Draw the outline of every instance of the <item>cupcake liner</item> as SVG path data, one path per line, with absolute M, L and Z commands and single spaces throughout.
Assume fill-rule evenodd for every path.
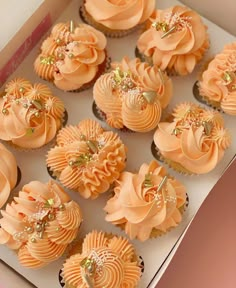
M 124 37 L 130 34 L 145 25 L 144 23 L 135 26 L 135 27 L 125 30 L 113 30 L 95 21 L 86 10 L 84 4 L 84 3 L 80 6 L 79 11 L 79 13 L 80 17 L 83 22 L 92 26 L 105 34 L 105 36 L 112 38 L 119 38 Z
M 171 231 L 171 230 L 175 228 L 175 226 L 171 226 L 173 227 L 170 227 L 165 231 L 160 230 L 156 228 L 153 228 L 150 234 L 149 239 L 155 239 L 164 235 Z M 187 192 L 186 195 L 186 202 L 180 207 L 177 209 L 180 211 L 181 215 L 183 215 L 187 208 L 189 204 L 189 198 Z M 123 231 L 125 231 L 125 224 L 127 223 L 124 223 L 120 224 L 116 224 L 115 226 L 120 228 Z M 130 237 L 127 235 L 126 233 L 127 237 Z M 138 240 L 137 237 L 136 240 Z
M 14 188 L 16 188 L 19 184 L 21 180 L 22 176 L 21 169 L 20 170 L 19 166 L 17 166 L 17 180 Z
M 95 101 L 93 101 L 92 108 L 93 113 L 94 115 L 97 119 L 106 123 L 106 114 L 97 106 Z M 110 127 L 118 131 L 120 131 L 126 133 L 137 133 L 137 132 L 130 129 L 125 126 L 123 128 L 119 129 L 109 126 Z
M 158 160 L 161 162 L 165 163 L 168 167 L 179 173 L 187 176 L 194 175 L 199 175 L 190 171 L 184 167 L 179 163 L 171 160 L 163 156 L 160 151 L 156 146 L 154 142 L 153 140 L 153 142 L 151 148 L 153 156 Z M 156 147 L 153 147 L 154 146 Z
M 208 106 L 209 107 L 210 107 L 218 111 L 219 112 L 223 113 L 225 112 L 221 109 L 220 102 L 212 101 L 208 100 L 210 99 L 206 97 L 201 95 L 199 92 L 199 83 L 200 82 L 196 81 L 193 86 L 193 89 L 192 89 L 194 97 L 197 101 Z
M 163 163 L 164 161 L 161 155 L 160 154 L 159 152 L 158 154 L 158 150 L 154 142 L 155 141 L 152 141 L 151 146 L 151 150 L 152 154 L 157 161 L 158 159 L 158 161 Z
M 152 57 L 149 57 L 139 51 L 138 47 L 136 45 L 134 53 L 136 57 L 140 59 L 142 62 L 146 62 L 150 65 L 153 65 Z

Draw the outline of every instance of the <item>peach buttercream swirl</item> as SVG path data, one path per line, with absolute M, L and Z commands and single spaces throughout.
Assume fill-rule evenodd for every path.
M 41 48 L 41 52 L 35 61 L 34 65 L 36 73 L 42 78 L 49 81 L 53 81 L 56 86 L 61 89 L 67 91 L 79 89 L 80 87 L 94 79 L 99 70 L 100 65 L 104 63 L 106 56 L 105 49 L 107 41 L 103 34 L 89 25 L 83 24 L 76 25 L 72 22 L 68 23 L 60 23 L 56 24 L 48 38 L 43 41 Z
M 0 98 L 0 139 L 11 142 L 16 145 L 23 148 L 39 148 L 51 141 L 55 136 L 58 130 L 61 128 L 65 110 L 63 102 L 60 99 L 53 95 L 49 88 L 45 85 L 39 83 L 33 84 L 29 84 L 26 80 L 19 78 L 11 81 L 7 84 L 6 89 L 2 98 Z
M 234 43 L 227 44 L 220 53 L 218 53 L 215 57 L 209 64 L 206 70 L 203 72 L 201 80 L 199 82 L 199 89 L 200 95 L 204 97 L 210 104 L 218 108 L 220 108 L 226 113 L 232 115 L 236 115 L 236 42 L 232 42 Z
M 201 60 L 205 52 L 209 47 L 209 41 L 207 32 L 207 28 L 203 23 L 201 17 L 194 11 L 186 7 L 180 6 L 177 5 L 164 10 L 156 10 L 154 14 L 150 18 L 150 23 L 147 29 L 139 38 L 137 44 L 138 50 L 147 57 L 151 59 L 153 63 L 159 65 L 162 70 L 168 69 L 170 71 L 182 75 L 186 75 L 192 72 L 197 62 Z
M 154 136 L 154 141 L 157 148 L 163 157 L 170 160 L 178 163 L 185 168 L 187 173 L 192 173 L 201 174 L 210 172 L 220 162 L 224 155 L 225 151 L 231 144 L 231 137 L 227 129 L 224 128 L 224 120 L 220 113 L 216 111 L 202 108 L 196 104 L 190 103 L 183 103 L 176 106 L 173 112 L 173 120 L 171 123 L 167 122 L 160 122 Z
M 19 262 L 25 267 L 32 268 L 40 268 L 59 258 L 64 252 L 69 243 L 73 241 L 77 235 L 82 219 L 81 211 L 79 205 L 70 199 L 64 190 L 55 182 L 51 181 L 45 184 L 38 181 L 32 181 L 24 186 L 17 197 L 9 204 L 7 204 L 6 209 L 1 211 L 2 217 L 0 220 L 0 243 L 6 245 L 12 249 L 17 250 Z
M 81 253 L 73 255 L 67 259 L 63 266 L 62 273 L 65 283 L 73 287 L 78 288 L 95 287 L 100 288 L 107 287 L 114 288 L 118 287 L 123 288 L 130 288 L 137 287 L 141 274 L 141 269 L 138 265 L 134 249 L 132 245 L 125 238 L 112 235 L 107 235 L 103 232 L 93 231 L 87 235 L 84 240 Z
M 14 156 L 4 145 L 0 143 L 0 208 L 5 204 L 9 196 L 11 191 L 15 186 L 17 182 L 17 165 L 16 160 Z
M 98 122 L 90 119 L 85 119 L 76 126 L 71 125 L 61 129 L 57 136 L 57 145 L 48 152 L 47 159 L 47 164 L 52 173 L 56 175 L 64 186 L 79 192 L 84 198 L 88 198 L 95 199 L 102 193 L 106 192 L 114 181 L 119 177 L 120 173 L 125 168 L 126 152 L 126 148 L 117 134 L 110 131 L 105 131 Z
M 94 86 L 93 93 L 95 102 L 99 109 L 105 114 L 106 122 L 112 127 L 120 129 L 125 127 L 133 131 L 140 132 L 147 132 L 155 128 L 159 122 L 162 113 L 162 109 L 166 108 L 172 97 L 172 80 L 155 65 L 153 66 L 142 62 L 137 58 L 130 60 L 125 56 L 120 63 L 112 63 L 113 70 L 99 77 Z
M 103 0 L 99 1 L 93 0 L 86 0 L 84 5 L 86 10 L 95 21 L 100 24 L 113 30 L 126 30 L 134 27 L 146 21 L 151 15 L 154 10 L 155 6 L 155 0 L 148 0 L 150 1 L 142 0 L 122 0 L 124 1 L 116 0 Z
M 126 171 L 122 173 L 120 177 L 116 182 L 114 190 L 114 196 L 108 200 L 104 209 L 107 213 L 106 220 L 116 225 L 120 225 L 124 226 L 125 231 L 131 239 L 137 238 L 141 241 L 145 241 L 150 238 L 154 229 L 166 232 L 169 228 L 177 226 L 183 217 L 179 209 L 186 203 L 186 191 L 184 186 L 177 180 L 168 176 L 164 167 L 158 165 L 157 161 L 153 161 L 149 164 L 144 164 L 140 167 L 139 172 L 135 174 Z

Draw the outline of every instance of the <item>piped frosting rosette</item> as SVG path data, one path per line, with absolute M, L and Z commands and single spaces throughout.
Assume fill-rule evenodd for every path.
M 202 21 L 201 17 L 194 11 L 186 7 L 177 5 L 164 10 L 156 10 L 150 18 L 150 22 L 145 32 L 142 33 L 138 40 L 137 45 L 139 52 L 145 56 L 147 60 L 159 65 L 162 70 L 168 70 L 169 72 L 181 75 L 186 75 L 191 73 L 195 67 L 195 66 L 202 58 L 205 52 L 209 47 L 209 41 L 207 32 L 207 28 Z
M 85 0 L 82 9 L 82 17 L 84 20 L 103 32 L 108 36 L 113 37 L 121 37 L 131 32 L 141 24 L 145 22 L 149 18 L 153 12 L 155 7 L 155 0 L 151 0 L 147 1 L 143 0 L 123 0 L 125 1 L 115 0 L 110 1 L 108 0 L 103 0 L 99 1 L 93 0 Z
M 111 127 L 119 129 L 126 128 L 133 131 L 140 132 L 147 132 L 155 128 L 159 122 L 162 114 L 162 109 L 166 108 L 172 97 L 172 80 L 155 65 L 153 66 L 142 62 L 137 58 L 130 60 L 125 56 L 120 63 L 112 63 L 112 71 L 99 77 L 94 86 L 93 93 L 95 102 L 97 106 L 105 116 L 105 120 Z
M 22 266 L 29 268 L 40 268 L 59 258 L 63 254 L 69 243 L 73 241 L 77 235 L 82 220 L 81 211 L 79 205 L 70 199 L 63 189 L 55 182 L 50 181 L 45 184 L 38 181 L 33 181 L 23 186 L 17 197 L 11 203 L 7 205 L 5 210 L 1 210 L 2 217 L 0 220 L 0 243 L 8 246 L 9 248 L 17 251 L 18 259 Z
M 170 228 L 175 227 L 181 222 L 184 209 L 186 202 L 186 189 L 179 181 L 172 177 L 170 177 L 164 167 L 160 166 L 156 161 L 153 161 L 149 164 L 144 163 L 140 168 L 138 173 L 133 173 L 125 171 L 121 174 L 120 178 L 116 181 L 114 191 L 114 196 L 108 200 L 104 209 L 107 213 L 105 220 L 121 227 L 122 227 L 130 238 L 132 239 L 136 238 L 141 241 L 145 241 L 150 238 L 155 237 L 167 232 Z
M 236 115 L 236 42 L 234 42 L 229 44 L 225 45 L 224 49 L 218 54 L 215 57 L 209 64 L 207 68 L 203 73 L 201 79 L 198 84 L 199 84 L 199 93 L 207 103 L 215 108 L 219 108 L 226 113 L 232 115 Z
M 106 65 L 106 54 L 105 49 L 107 42 L 105 36 L 99 31 L 88 25 L 84 24 L 75 25 L 72 21 L 69 23 L 58 23 L 53 28 L 50 35 L 46 38 L 42 44 L 40 53 L 35 61 L 34 66 L 36 73 L 42 78 L 49 81 L 53 81 L 56 86 L 62 90 L 71 91 L 80 89 L 84 85 L 88 84 L 93 80 L 99 72 L 103 72 Z
M 154 142 L 160 154 L 169 165 L 177 171 L 189 174 L 202 174 L 207 173 L 214 169 L 218 163 L 222 160 L 226 149 L 231 145 L 231 137 L 229 131 L 224 126 L 224 120 L 219 112 L 213 110 L 203 108 L 193 103 L 181 103 L 175 107 L 172 114 L 173 118 L 172 122 L 160 122 L 154 136 Z
M 75 126 L 70 125 L 60 130 L 56 140 L 57 143 L 55 147 L 49 150 L 46 161 L 50 171 L 57 176 L 60 182 L 67 188 L 77 191 L 85 198 L 95 199 L 102 193 L 106 192 L 110 186 L 119 176 L 121 171 L 125 168 L 126 154 L 126 148 L 117 134 L 111 131 L 105 131 L 98 122 L 90 119 L 85 119 Z
M 63 102 L 58 97 L 54 96 L 48 87 L 40 83 L 31 84 L 30 82 L 22 78 L 17 78 L 7 83 L 3 95 L 0 99 L 0 140 L 9 141 L 19 147 L 29 149 L 39 148 L 48 143 L 54 138 L 58 130 L 61 128 L 65 110 Z
M 141 269 L 138 264 L 133 245 L 129 243 L 127 239 L 110 234 L 106 234 L 103 232 L 92 231 L 91 233 L 87 234 L 83 242 L 81 252 L 74 255 L 67 259 L 63 266 L 62 273 L 63 278 L 67 287 L 79 288 L 94 287 L 101 288 L 105 287 L 116 288 L 132 288 L 137 287 L 141 274 Z
M 6 149 L 4 145 L 0 143 L 0 208 L 5 204 L 9 196 L 11 191 L 15 186 L 17 182 L 17 176 L 18 174 L 17 169 L 17 165 L 16 160 L 13 154 L 7 149 Z

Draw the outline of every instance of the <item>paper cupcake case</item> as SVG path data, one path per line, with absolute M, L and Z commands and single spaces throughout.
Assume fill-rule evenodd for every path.
M 135 247 L 137 254 L 142 256 L 145 264 L 145 269 L 140 280 L 139 288 L 147 287 L 151 288 L 155 287 L 156 282 L 160 277 L 162 273 L 157 273 L 164 262 L 168 262 L 171 257 L 167 257 L 196 213 L 202 203 L 224 171 L 234 156 L 236 149 L 236 130 L 235 123 L 230 115 L 222 114 L 225 121 L 225 125 L 230 131 L 233 136 L 232 144 L 217 167 L 210 173 L 196 177 L 188 177 L 171 170 L 170 173 L 172 175 L 185 185 L 190 201 L 189 205 L 183 215 L 183 219 L 179 226 L 162 236 L 155 239 L 150 239 L 143 243 L 137 240 L 131 241 Z M 10 76 L 8 80 L 18 77 L 23 77 L 28 79 L 32 82 L 40 82 L 49 86 L 53 93 L 62 99 L 68 113 L 68 124 L 76 125 L 81 119 L 91 118 L 97 120 L 92 111 L 93 97 L 91 88 L 85 91 L 77 93 L 73 92 L 67 93 L 58 89 L 51 83 L 44 81 L 37 76 L 34 71 L 33 64 L 39 52 L 41 42 L 39 42 L 14 73 Z M 92 201 L 83 198 L 78 194 L 66 189 L 72 199 L 79 203 L 83 213 L 83 223 L 80 236 L 83 237 L 89 232 L 95 229 L 124 236 L 126 237 L 124 231 L 104 221 L 105 213 L 103 209 L 109 196 L 105 193 L 97 199 Z M 64 259 L 60 259 L 39 270 L 33 271 L 26 269 L 19 265 L 15 255 L 8 249 L 4 246 L 0 244 L 0 253 L 2 260 L 30 281 L 37 287 L 60 287 L 58 277 L 59 271 L 63 265 Z M 146 133 L 124 133 L 120 131 L 114 131 L 118 133 L 124 143 L 128 147 L 126 171 L 137 171 L 143 163 L 147 163 L 154 159 L 150 148 L 153 138 L 154 131 Z M 47 172 L 45 158 L 49 147 L 42 147 L 42 149 L 28 153 L 21 151 L 14 150 L 22 173 L 21 186 L 35 179 L 46 183 L 50 177 Z M 194 97 L 192 91 L 192 87 L 198 78 L 199 72 L 199 65 L 191 75 L 180 77 L 173 77 L 173 82 L 174 94 L 168 109 L 170 109 L 178 103 L 188 101 L 199 103 Z M 119 61 L 126 55 L 134 59 L 134 52 L 140 31 L 135 31 L 126 37 L 117 39 L 108 39 L 107 53 L 111 57 L 112 61 Z M 210 40 L 211 44 L 206 56 L 206 60 L 215 55 L 217 51 L 221 50 L 224 44 L 232 42 L 236 39 L 208 20 L 204 19 L 204 23 L 209 27 Z M 57 23 L 67 21 L 71 19 L 79 20 L 78 10 L 83 1 L 72 0 L 71 2 L 57 21 Z M 158 8 L 164 9 L 177 4 L 181 5 L 180 2 L 174 0 L 158 1 Z M 107 130 L 112 130 L 102 120 L 101 123 Z

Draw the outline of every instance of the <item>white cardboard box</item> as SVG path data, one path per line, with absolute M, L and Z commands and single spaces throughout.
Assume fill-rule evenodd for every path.
M 143 257 L 145 265 L 145 270 L 140 283 L 140 288 L 149 287 L 154 287 L 156 283 L 162 274 L 161 268 L 163 263 L 167 263 L 169 254 L 187 227 L 207 195 L 220 177 L 235 153 L 236 149 L 236 140 L 234 137 L 232 145 L 227 151 L 223 160 L 212 172 L 206 175 L 196 176 L 188 176 L 180 175 L 170 169 L 170 173 L 184 183 L 187 188 L 190 201 L 188 209 L 184 215 L 182 223 L 176 228 L 164 236 L 141 243 L 136 240 L 132 242 L 136 248 L 138 253 Z M 0 246 L 0 257 L 12 267 L 39 288 L 43 287 L 51 287 L 55 288 L 60 287 L 58 280 L 58 274 L 64 260 L 63 258 L 37 271 L 26 269 L 19 265 L 15 254 L 4 246 Z M 93 229 L 99 229 L 120 234 L 126 236 L 119 229 L 104 221 L 105 214 L 102 209 L 105 205 L 107 195 L 103 195 L 98 199 L 94 201 L 85 200 L 75 193 L 68 191 L 72 198 L 79 202 L 83 210 L 84 218 L 84 222 L 81 228 L 81 237 Z M 47 83 L 50 87 L 55 95 L 59 96 L 64 102 L 69 115 L 68 124 L 76 124 L 81 120 L 85 118 L 92 118 L 96 119 L 92 112 L 92 89 L 79 93 L 66 93 L 59 90 L 51 84 Z M 153 157 L 150 149 L 153 132 L 143 134 L 133 133 L 125 133 L 119 132 L 122 139 L 128 148 L 128 153 L 127 170 L 132 171 L 137 170 L 142 163 L 151 161 Z M 18 189 L 30 181 L 36 179 L 47 182 L 49 178 L 45 165 L 45 157 L 48 147 L 45 147 L 39 150 L 26 153 L 12 150 L 17 158 L 18 164 L 22 171 L 22 179 Z M 119 61 L 125 54 L 133 59 L 135 44 L 138 38 L 139 32 L 137 32 L 120 39 L 108 39 L 108 53 L 113 61 Z M 197 78 L 200 67 L 199 65 L 195 70 L 193 74 L 185 77 L 173 77 L 174 89 L 174 98 L 170 105 L 170 108 L 180 101 L 197 101 L 193 98 L 192 89 L 193 85 Z M 45 82 L 37 77 L 33 70 L 33 63 L 38 53 L 42 41 L 39 41 L 23 61 L 14 72 L 9 74 L 7 81 L 15 77 L 24 77 L 33 82 Z M 224 44 L 234 41 L 234 37 L 206 19 L 203 20 L 209 28 L 209 32 L 211 41 L 211 47 L 205 56 L 205 60 L 221 50 Z M 78 7 L 79 9 L 79 1 L 75 0 L 70 2 L 57 21 L 79 20 Z M 224 114 L 226 125 L 231 131 L 233 136 L 236 134 L 235 119 Z M 166 0 L 158 3 L 158 7 L 161 9 L 180 3 L 174 0 Z M 34 13 L 41 15 L 43 20 L 48 15 L 42 7 L 43 10 L 38 10 Z M 26 38 L 18 34 L 19 38 L 24 42 Z M 103 126 L 109 128 L 104 122 Z M 146 151 L 141 154 L 140 151 Z M 33 27 L 38 27 L 37 24 Z M 25 31 L 28 31 L 29 26 Z M 52 11 L 54 7 L 52 4 Z

